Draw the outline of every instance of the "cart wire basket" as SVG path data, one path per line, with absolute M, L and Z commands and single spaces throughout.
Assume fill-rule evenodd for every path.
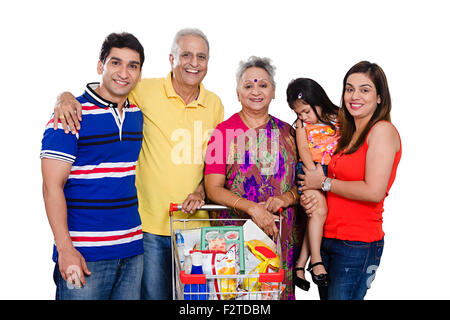
M 171 235 L 172 255 L 172 276 L 173 300 L 276 300 L 280 299 L 284 286 L 282 283 L 284 276 L 284 270 L 280 267 L 278 271 L 257 273 L 217 275 L 219 274 L 188 274 L 184 271 L 176 241 L 176 230 L 173 229 L 176 222 L 178 226 L 182 225 L 184 229 L 190 229 L 189 224 L 196 221 L 206 221 L 219 223 L 226 223 L 235 222 L 242 224 L 251 219 L 174 219 L 173 213 L 181 210 L 182 204 L 171 203 L 169 208 Z M 228 207 L 214 204 L 207 204 L 198 209 L 207 211 L 218 210 L 231 210 Z M 281 249 L 281 241 L 277 241 L 276 250 L 276 254 L 280 257 Z M 188 284 L 191 288 L 190 292 L 185 292 L 184 288 Z M 281 235 L 281 224 L 279 224 L 278 232 L 279 240 Z

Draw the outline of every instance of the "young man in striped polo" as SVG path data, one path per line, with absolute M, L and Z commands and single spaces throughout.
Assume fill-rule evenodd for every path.
M 52 118 L 47 125 L 42 142 L 41 156 L 43 180 L 43 193 L 48 218 L 54 237 L 53 259 L 55 263 L 54 278 L 57 287 L 55 299 L 139 299 L 143 266 L 143 245 L 142 226 L 138 211 L 137 193 L 135 186 L 135 168 L 142 142 L 143 115 L 137 107 L 128 102 L 127 96 L 140 80 L 144 56 L 143 47 L 133 35 L 128 33 L 113 33 L 106 38 L 102 46 L 97 70 L 102 82 L 88 84 L 84 93 L 76 99 L 82 104 L 83 126 L 76 135 L 66 135 L 60 123 L 55 131 Z

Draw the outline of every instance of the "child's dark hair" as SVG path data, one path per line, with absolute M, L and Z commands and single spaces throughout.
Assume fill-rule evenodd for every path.
M 139 41 L 133 34 L 125 32 L 120 33 L 112 33 L 107 36 L 104 41 L 102 45 L 99 58 L 102 63 L 104 63 L 110 52 L 112 48 L 128 48 L 134 50 L 139 53 L 140 59 L 140 68 L 142 68 L 145 58 L 144 53 L 144 49 Z
M 339 109 L 339 107 L 332 103 L 325 91 L 316 81 L 308 78 L 297 78 L 289 83 L 286 93 L 287 97 L 287 101 L 291 109 L 294 109 L 294 101 L 301 100 L 305 103 L 310 105 L 320 122 L 331 126 L 335 131 L 336 129 L 334 123 L 336 122 Z M 316 111 L 316 106 L 321 106 L 321 115 Z

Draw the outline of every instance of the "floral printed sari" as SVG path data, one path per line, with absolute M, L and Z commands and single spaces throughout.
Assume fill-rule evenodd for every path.
M 245 137 L 245 147 L 242 139 L 236 138 L 231 142 L 227 158 L 227 163 L 225 187 L 237 195 L 241 197 L 257 203 L 266 201 L 269 197 L 279 195 L 291 189 L 295 184 L 295 168 L 297 157 L 295 140 L 290 131 L 290 125 L 270 115 L 270 121 L 261 127 L 252 129 L 255 134 Z M 295 287 L 293 283 L 293 268 L 296 261 L 303 236 L 300 231 L 304 232 L 299 226 L 297 216 L 298 206 L 293 206 L 284 210 L 281 214 L 281 240 L 281 255 L 280 259 L 281 265 L 285 272 L 285 278 L 283 282 L 286 286 L 281 299 L 295 299 Z M 211 213 L 213 218 L 227 219 L 240 218 L 251 218 L 247 213 L 235 213 L 231 210 Z M 220 224 L 237 224 L 229 221 Z

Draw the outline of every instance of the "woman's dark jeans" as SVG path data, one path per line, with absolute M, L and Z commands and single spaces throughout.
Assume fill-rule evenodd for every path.
M 322 259 L 331 281 L 328 290 L 321 288 L 319 292 L 322 300 L 363 300 L 366 293 L 375 277 L 376 271 L 379 266 L 384 246 L 384 239 L 370 243 L 355 241 L 348 241 L 326 238 L 322 238 L 321 253 Z

